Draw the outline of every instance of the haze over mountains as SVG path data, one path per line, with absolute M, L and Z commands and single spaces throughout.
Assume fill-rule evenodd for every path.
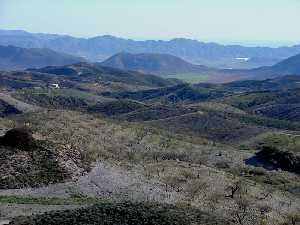
M 47 66 L 55 66 L 70 64 L 85 61 L 83 58 L 73 56 L 63 53 L 54 51 L 49 49 L 41 48 L 23 48 L 11 46 L 0 46 L 0 69 L 5 70 L 12 70 L 30 68 L 37 68 Z
M 0 30 L 0 45 L 12 45 L 27 48 L 49 48 L 53 50 L 82 57 L 92 61 L 102 61 L 120 52 L 139 53 L 157 53 L 173 55 L 179 57 L 195 64 L 223 68 L 253 68 L 263 66 L 272 65 L 284 59 L 300 53 L 300 45 L 289 47 L 274 48 L 262 47 L 245 47 L 236 45 L 228 46 L 221 45 L 214 43 L 205 43 L 194 40 L 186 39 L 175 39 L 168 41 L 156 41 L 152 40 L 146 41 L 137 41 L 113 37 L 108 35 L 85 39 L 68 36 L 48 34 L 35 34 L 22 31 L 14 31 Z

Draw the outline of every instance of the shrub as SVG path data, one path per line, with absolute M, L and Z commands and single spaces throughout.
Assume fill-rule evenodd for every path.
M 263 146 L 261 151 L 256 154 L 258 158 L 267 161 L 272 164 L 276 167 L 292 172 L 300 173 L 300 157 L 294 153 L 287 151 L 281 151 L 276 148 L 277 147 L 269 146 Z
M 215 166 L 220 169 L 226 169 L 230 168 L 230 167 L 228 163 L 224 161 L 219 161 L 221 162 L 217 162 Z
M 35 142 L 32 136 L 32 132 L 28 128 L 22 127 L 20 128 L 14 128 L 6 132 L 6 133 L 1 139 L 1 144 L 5 146 L 8 146 L 20 149 L 21 150 L 27 151 L 32 150 L 32 149 L 35 145 Z
M 266 175 L 266 172 L 261 168 L 242 168 L 241 170 L 241 174 L 244 176 L 262 176 Z
M 201 224 L 228 225 L 229 223 L 222 218 L 219 218 L 214 215 L 203 212 L 193 208 L 181 207 L 152 203 L 99 203 L 93 206 L 74 210 L 69 210 L 61 212 L 52 212 L 27 218 L 17 218 L 12 221 L 11 224 L 26 225 L 42 225 L 46 224 L 51 225 L 73 224 L 92 225 L 96 224 L 103 225 L 159 225 L 184 225 Z

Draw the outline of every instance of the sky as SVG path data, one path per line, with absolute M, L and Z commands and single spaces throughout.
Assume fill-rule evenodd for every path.
M 19 29 L 31 32 L 66 34 L 79 37 L 89 37 L 101 35 L 109 35 L 140 40 L 149 39 L 170 39 L 179 37 L 196 39 L 202 41 L 213 41 L 229 44 L 234 43 L 252 45 L 279 45 L 300 43 L 300 30 L 298 26 L 300 19 L 300 0 L 0 0 L 0 29 Z

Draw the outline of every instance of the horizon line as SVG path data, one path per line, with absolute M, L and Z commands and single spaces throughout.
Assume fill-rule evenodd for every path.
M 119 39 L 135 41 L 155 41 L 159 42 L 160 41 L 166 42 L 183 39 L 184 40 L 196 41 L 200 43 L 212 44 L 216 44 L 226 46 L 234 46 L 251 47 L 255 48 L 256 47 L 277 48 L 286 47 L 292 47 L 300 45 L 300 41 L 292 40 L 244 40 L 222 39 L 216 39 L 212 40 L 206 39 L 199 39 L 190 37 L 156 38 L 151 38 L 131 37 L 127 37 L 109 34 L 102 34 L 91 36 L 82 36 L 70 34 L 62 33 L 39 32 L 29 31 L 22 29 L 4 29 L 0 28 L 0 31 L 23 32 L 30 34 L 34 34 L 39 35 L 37 34 L 48 35 L 53 35 L 69 37 L 80 39 L 87 39 L 85 40 L 93 39 L 99 37 L 111 37 Z

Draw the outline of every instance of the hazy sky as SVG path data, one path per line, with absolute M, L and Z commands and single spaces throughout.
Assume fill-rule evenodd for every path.
M 300 18 L 300 0 L 0 0 L 0 29 L 22 29 L 32 32 L 59 33 L 85 37 L 108 34 L 122 37 L 138 39 L 168 39 L 176 37 L 185 37 L 208 41 L 254 41 L 263 41 L 276 42 L 281 41 L 300 42 L 300 31 L 299 26 Z

